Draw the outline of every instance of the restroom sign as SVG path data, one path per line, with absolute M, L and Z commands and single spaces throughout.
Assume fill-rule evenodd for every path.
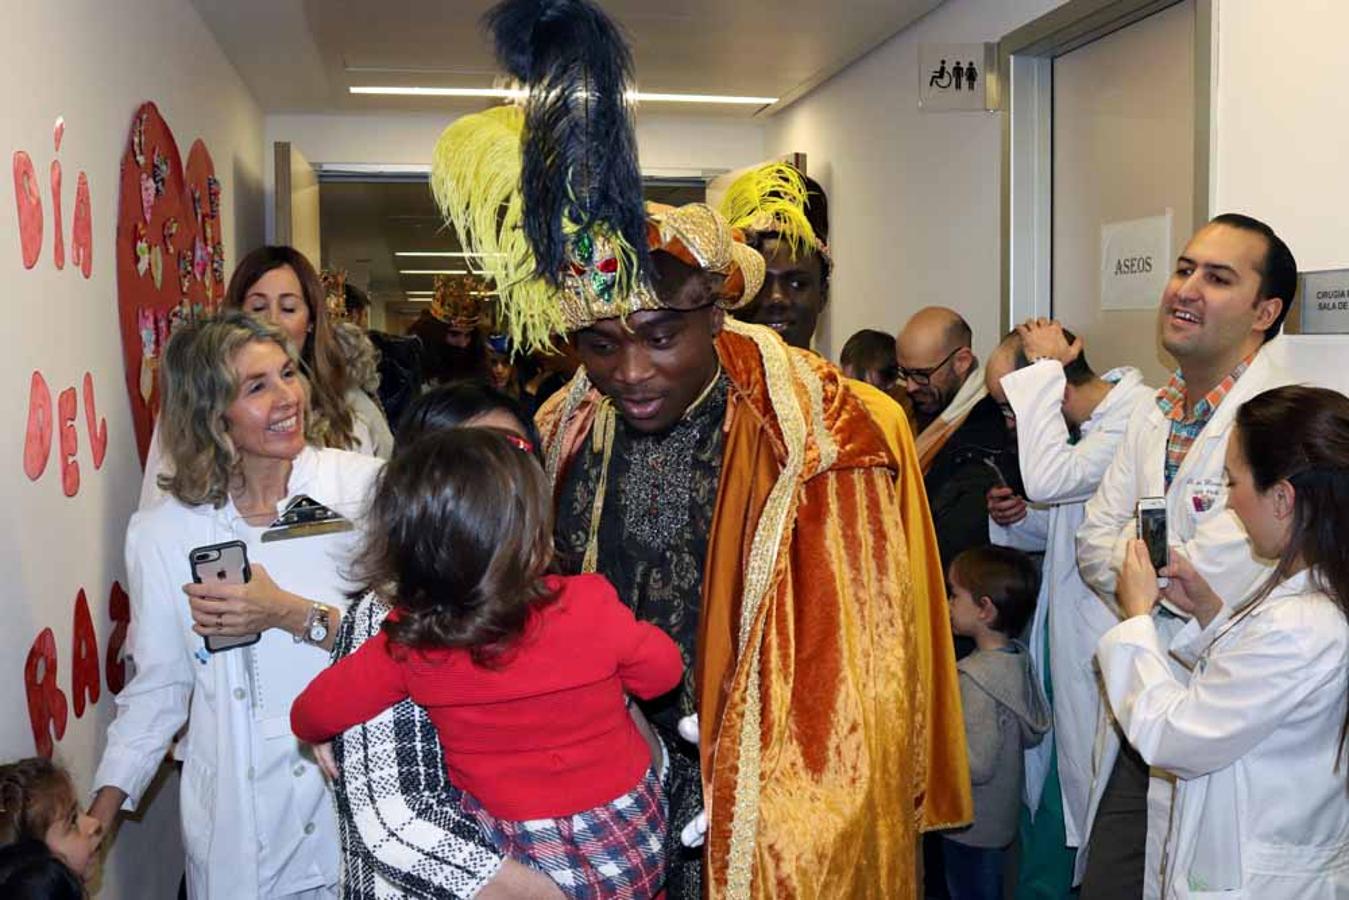
M 1169 208 L 1164 214 L 1145 218 L 1105 223 L 1101 225 L 1100 286 L 1100 308 L 1104 310 L 1156 309 L 1171 271 L 1171 234 L 1172 216 Z
M 989 71 L 993 68 L 994 44 L 977 43 L 973 44 L 921 44 L 919 55 L 919 107 L 925 111 L 989 110 Z

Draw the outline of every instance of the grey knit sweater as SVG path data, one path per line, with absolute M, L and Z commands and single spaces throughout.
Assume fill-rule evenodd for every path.
M 1011 843 L 1016 834 L 1023 782 L 1023 750 L 1038 745 L 1051 726 L 1051 712 L 1031 667 L 1029 654 L 1024 645 L 1014 641 L 1006 650 L 977 650 L 957 663 L 967 740 L 974 804 L 974 824 L 968 828 L 946 835 L 953 840 L 974 847 L 1004 847 Z

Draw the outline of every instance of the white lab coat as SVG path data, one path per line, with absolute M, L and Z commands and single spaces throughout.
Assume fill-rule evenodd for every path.
M 1255 556 L 1243 527 L 1226 505 L 1225 453 L 1237 410 L 1249 398 L 1292 381 L 1286 373 L 1274 365 L 1268 353 L 1260 351 L 1230 391 L 1191 446 L 1168 491 L 1165 487 L 1165 463 L 1170 424 L 1155 403 L 1139 405 L 1130 421 L 1123 440 L 1098 489 L 1088 504 L 1077 542 L 1079 572 L 1084 582 L 1112 609 L 1118 610 L 1113 591 L 1129 540 L 1136 538 L 1136 504 L 1143 497 L 1166 497 L 1169 544 L 1182 552 L 1221 597 L 1237 605 L 1272 574 L 1272 564 Z M 1160 870 L 1162 846 L 1170 808 L 1171 778 L 1155 772 L 1150 786 L 1146 873 L 1146 898 L 1160 897 Z M 1104 728 L 1097 752 L 1083 848 L 1078 854 L 1076 878 L 1084 875 L 1092 823 L 1120 750 L 1118 729 Z M 1184 619 L 1163 612 L 1156 614 L 1158 630 L 1168 642 L 1184 624 Z M 1188 678 L 1188 672 L 1176 662 L 1172 668 L 1179 679 Z
M 1033 552 L 1044 551 L 1043 577 L 1028 641 L 1038 679 L 1043 685 L 1047 633 L 1053 688 L 1053 738 L 1025 751 L 1025 798 L 1029 809 L 1037 810 L 1053 752 L 1057 757 L 1067 845 L 1075 848 L 1082 843 L 1092 783 L 1092 765 L 1103 704 L 1094 671 L 1094 655 L 1099 638 L 1119 620 L 1082 581 L 1077 570 L 1076 535 L 1084 516 L 1085 503 L 1095 491 L 1112 460 L 1135 408 L 1151 401 L 1154 393 L 1136 368 L 1115 369 L 1103 377 L 1114 385 L 1081 428 L 1080 440 L 1072 445 L 1062 410 L 1066 381 L 1062 365 L 1054 360 L 1042 360 L 1004 376 L 1000 383 L 1016 416 L 1018 452 L 1027 499 L 1036 504 L 1022 521 L 1005 528 L 990 521 L 991 542 Z
M 181 586 L 192 579 L 188 553 L 197 546 L 237 539 L 246 542 L 250 564 L 262 563 L 279 586 L 314 600 L 345 609 L 347 592 L 355 588 L 342 577 L 359 536 L 358 531 L 261 543 L 262 531 L 239 518 L 231 502 L 219 511 L 208 506 L 188 507 L 171 498 L 133 516 L 127 532 L 126 557 L 133 613 L 126 651 L 134 661 L 134 675 L 116 699 L 117 711 L 93 785 L 114 785 L 128 794 L 124 809 L 133 811 L 184 721 L 189 729 L 174 753 L 182 761 L 181 812 L 190 897 L 212 899 L 278 897 L 337 885 L 339 858 L 335 816 L 326 783 L 289 728 L 291 701 L 329 661 L 326 650 L 295 642 L 290 634 L 272 628 L 254 646 L 206 655 L 201 637 L 193 633 L 189 605 Z M 342 451 L 307 448 L 294 460 L 286 501 L 302 492 L 360 523 L 380 460 Z
M 1162 877 L 1163 898 L 1223 898 L 1227 900 L 1326 900 L 1349 897 L 1349 761 L 1337 762 L 1349 688 L 1349 623 L 1340 609 L 1302 572 L 1280 585 L 1266 598 L 1205 635 L 1194 621 L 1187 624 L 1167 648 L 1150 616 L 1133 617 L 1117 625 L 1100 641 L 1099 660 L 1111 706 L 1130 742 L 1150 765 L 1171 771 L 1178 778 Z M 1194 669 L 1187 685 L 1173 674 L 1167 651 Z

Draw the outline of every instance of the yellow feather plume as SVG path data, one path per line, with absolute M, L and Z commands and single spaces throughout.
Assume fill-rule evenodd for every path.
M 748 231 L 774 231 L 795 258 L 803 248 L 813 251 L 820 249 L 820 242 L 805 213 L 808 192 L 803 178 L 797 169 L 786 163 L 776 162 L 763 165 L 741 175 L 729 187 L 722 201 L 720 211 L 733 227 Z
M 447 223 L 454 227 L 467 254 L 468 268 L 493 279 L 499 296 L 506 330 L 516 346 L 528 352 L 550 348 L 550 337 L 566 330 L 557 289 L 535 275 L 535 259 L 522 230 L 522 200 L 519 190 L 521 170 L 521 137 L 525 115 L 519 106 L 503 106 L 457 119 L 444 130 L 434 149 L 430 182 L 435 201 Z

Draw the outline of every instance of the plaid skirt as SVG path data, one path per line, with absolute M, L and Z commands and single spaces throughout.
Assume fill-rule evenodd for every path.
M 528 863 L 548 875 L 568 897 L 589 900 L 612 898 L 646 900 L 659 894 L 664 885 L 667 812 L 661 774 L 652 767 L 632 790 L 604 805 L 561 818 L 520 821 L 499 820 L 492 816 L 473 798 L 465 793 L 462 798 L 464 810 L 476 818 L 499 852 L 521 862 Z

